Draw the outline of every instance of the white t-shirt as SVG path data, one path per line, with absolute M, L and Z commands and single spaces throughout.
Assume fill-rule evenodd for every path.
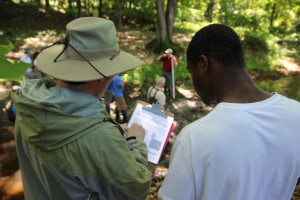
M 32 60 L 31 60 L 30 56 L 29 56 L 26 54 L 25 54 L 20 57 L 20 61 L 21 61 L 28 64 L 32 64 Z
M 155 94 L 155 99 L 159 102 L 161 106 L 165 106 L 166 102 L 166 96 L 162 90 L 158 88 L 154 87 L 150 87 L 148 90 L 147 96 L 149 100 L 150 97 L 154 97 Z
M 300 174 L 300 103 L 275 93 L 272 97 L 260 102 L 246 104 L 224 103 L 220 103 L 208 114 L 204 117 L 188 125 L 182 130 L 173 147 L 171 158 L 170 167 L 162 186 L 159 191 L 159 195 L 165 200 L 190 200 L 194 199 L 201 200 L 290 200 Z

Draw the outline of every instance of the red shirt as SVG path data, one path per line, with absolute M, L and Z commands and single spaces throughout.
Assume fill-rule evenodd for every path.
M 177 64 L 177 60 L 175 56 L 173 55 L 169 56 L 171 57 L 166 56 L 162 56 L 160 59 L 163 63 L 163 71 L 167 72 L 171 72 L 172 68 L 171 68 L 172 66 L 171 61 L 173 58 L 173 63 L 174 67 L 176 62 Z

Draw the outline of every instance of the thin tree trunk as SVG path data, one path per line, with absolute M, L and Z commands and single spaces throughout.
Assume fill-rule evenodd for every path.
M 73 8 L 72 4 L 72 0 L 68 0 L 68 6 L 71 11 Z
M 166 37 L 166 24 L 164 12 L 164 0 L 156 0 L 156 8 L 157 14 L 156 12 L 157 18 L 157 22 L 156 37 L 159 44 L 158 45 L 159 49 L 162 49 L 163 47 L 163 42 L 165 41 Z
M 77 0 L 76 3 L 77 1 L 77 7 L 78 15 L 80 18 L 81 14 L 81 0 Z
M 167 3 L 166 14 L 165 18 L 166 16 L 167 37 L 170 42 L 172 42 L 173 28 L 175 18 L 177 9 L 177 4 L 178 0 L 168 0 Z
M 40 8 L 42 4 L 41 5 L 41 0 L 36 0 L 37 7 Z
M 272 13 L 271 14 L 269 27 L 271 28 L 273 26 L 273 22 L 275 18 L 276 7 L 276 3 L 274 3 L 272 7 Z
M 123 5 L 123 1 L 119 1 L 119 4 L 117 6 L 119 11 L 118 12 L 118 20 L 117 18 L 118 22 L 118 27 L 121 28 L 122 27 L 122 23 L 123 11 L 124 10 Z
M 50 9 L 50 5 L 49 0 L 44 1 L 46 2 L 46 9 Z
M 63 8 L 64 0 L 58 0 L 58 8 Z
M 206 11 L 204 15 L 205 17 L 208 21 L 212 22 L 213 18 L 213 9 L 215 4 L 214 0 L 210 0 L 212 1 L 208 4 Z
M 98 11 L 98 16 L 101 17 L 103 16 L 102 9 L 103 5 L 103 1 L 101 0 L 99 0 Z

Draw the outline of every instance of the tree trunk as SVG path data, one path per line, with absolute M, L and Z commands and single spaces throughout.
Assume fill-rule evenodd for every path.
M 99 0 L 98 11 L 98 16 L 101 17 L 103 16 L 102 9 L 103 5 L 103 1 L 101 0 Z
M 46 5 L 46 9 L 50 9 L 50 5 L 49 0 L 47 0 L 45 1 Z
M 158 48 L 160 51 L 163 47 L 163 44 L 166 38 L 166 33 L 167 35 L 166 28 L 166 22 L 164 12 L 164 0 L 156 0 L 156 8 L 157 14 L 156 12 L 157 18 L 157 24 L 156 33 L 156 37 L 158 44 Z
M 72 0 L 68 0 L 68 6 L 71 11 L 73 8 L 72 4 Z
M 118 9 L 118 20 L 117 18 L 118 22 L 118 27 L 121 28 L 122 26 L 123 11 L 124 10 L 123 7 L 123 1 L 119 1 L 119 4 L 117 5 Z
M 64 0 L 58 0 L 58 7 L 59 9 L 63 8 Z
M 271 28 L 273 26 L 273 22 L 275 18 L 276 7 L 276 3 L 274 3 L 272 7 L 272 13 L 271 14 L 269 27 Z
M 172 43 L 172 41 L 173 27 L 176 14 L 178 0 L 169 0 L 167 1 L 167 5 L 166 14 L 164 11 L 164 4 L 165 0 L 156 0 L 156 30 L 156 38 L 149 42 L 146 46 L 147 49 L 151 49 L 154 53 L 160 53 L 166 48 L 170 48 L 170 43 Z
M 78 17 L 82 16 L 81 15 L 81 0 L 77 0 L 76 3 L 77 1 L 77 5 Z
M 213 16 L 213 8 L 215 4 L 214 0 L 210 0 L 212 1 L 208 4 L 206 11 L 204 15 L 206 19 L 210 22 L 212 22 Z
M 40 8 L 42 6 L 41 1 L 42 0 L 36 0 L 37 7 Z
M 173 28 L 175 18 L 177 9 L 177 1 L 179 0 L 168 0 L 167 2 L 166 17 L 165 15 L 166 19 L 167 36 L 168 41 L 171 42 L 172 42 Z

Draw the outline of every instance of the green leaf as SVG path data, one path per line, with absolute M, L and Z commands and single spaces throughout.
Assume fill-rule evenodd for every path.
M 4 56 L 8 53 L 14 48 L 14 45 L 10 42 L 9 44 L 5 45 L 0 45 L 0 82 L 3 81 L 16 80 L 21 79 L 23 75 L 24 75 L 28 67 L 32 66 L 31 65 L 20 61 L 15 62 L 11 62 Z

